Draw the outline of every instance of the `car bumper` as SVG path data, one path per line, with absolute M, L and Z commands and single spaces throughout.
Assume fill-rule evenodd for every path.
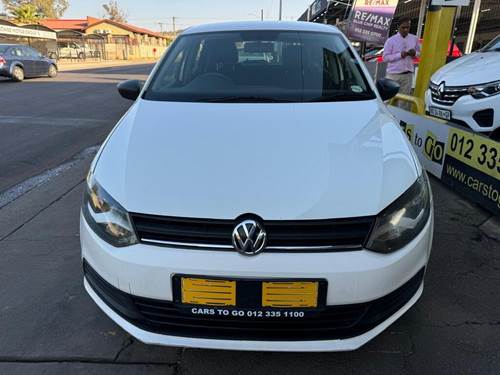
M 234 252 L 207 251 L 176 249 L 140 244 L 124 248 L 114 248 L 96 236 L 82 217 L 81 230 L 82 258 L 106 285 L 96 284 L 94 278 L 85 277 L 85 288 L 96 303 L 107 315 L 125 330 L 142 342 L 161 345 L 218 349 L 284 351 L 340 351 L 355 350 L 375 337 L 407 311 L 419 299 L 423 289 L 423 273 L 429 258 L 432 240 L 433 218 L 432 215 L 424 230 L 406 247 L 392 254 L 384 255 L 362 250 L 358 251 L 334 253 L 295 254 L 265 253 L 249 258 Z M 381 320 L 363 330 L 350 331 L 339 338 L 334 334 L 330 339 L 323 336 L 317 340 L 311 337 L 306 340 L 296 339 L 250 339 L 239 337 L 237 328 L 232 338 L 192 334 L 169 334 L 168 330 L 158 331 L 145 328 L 136 318 L 132 318 L 112 301 L 120 301 L 121 296 L 135 296 L 165 303 L 173 300 L 171 277 L 175 274 L 245 278 L 324 279 L 328 282 L 326 298 L 327 308 L 362 306 L 376 300 L 385 303 L 405 287 L 407 295 Z M 107 292 L 119 295 L 113 300 L 105 299 Z M 414 283 L 409 295 L 406 285 Z
M 426 112 L 429 112 L 429 107 L 435 107 L 444 110 L 451 111 L 452 117 L 451 121 L 466 125 L 476 132 L 491 132 L 500 126 L 500 99 L 499 95 L 488 98 L 480 99 L 474 99 L 472 96 L 468 95 L 460 97 L 454 104 L 450 106 L 439 104 L 433 101 L 430 90 L 427 90 L 425 96 Z M 485 126 L 484 124 L 478 122 L 474 116 L 479 112 L 492 109 L 493 111 L 493 120 L 491 126 Z
M 11 76 L 9 68 L 8 69 L 7 65 L 0 65 L 0 76 L 5 77 L 9 77 Z

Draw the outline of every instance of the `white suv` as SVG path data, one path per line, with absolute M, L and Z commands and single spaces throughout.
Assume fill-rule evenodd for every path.
M 169 49 L 144 86 L 136 80 L 119 84 L 120 94 L 136 102 L 113 130 L 90 167 L 81 218 L 81 247 L 86 290 L 103 311 L 120 326 L 141 341 L 151 344 L 241 350 L 307 351 L 354 350 L 372 339 L 407 311 L 422 295 L 424 275 L 430 254 L 433 229 L 433 213 L 429 182 L 402 130 L 381 101 L 395 95 L 399 87 L 393 81 L 379 81 L 376 87 L 345 37 L 335 27 L 305 22 L 251 22 L 195 26 L 184 32 Z
M 430 115 L 461 124 L 466 126 L 477 132 L 492 133 L 492 137 L 500 138 L 500 116 L 500 35 L 481 50 L 447 64 L 433 75 L 425 98 L 427 111 Z

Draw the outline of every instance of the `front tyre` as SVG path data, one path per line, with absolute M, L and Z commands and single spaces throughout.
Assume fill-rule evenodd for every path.
M 15 66 L 12 71 L 12 80 L 16 82 L 21 82 L 24 80 L 25 76 L 23 68 L 22 68 L 19 66 Z
M 58 72 L 56 66 L 52 64 L 52 65 L 49 66 L 48 76 L 51 78 L 55 78 L 57 76 Z

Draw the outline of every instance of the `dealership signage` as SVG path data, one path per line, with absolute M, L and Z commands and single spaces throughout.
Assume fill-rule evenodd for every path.
M 39 38 L 48 39 L 56 39 L 56 33 L 47 31 L 17 27 L 4 25 L 0 25 L 0 34 L 21 37 Z
M 441 6 L 469 6 L 470 2 L 470 0 L 432 0 L 432 4 L 430 5 Z
M 402 128 L 416 152 L 423 167 L 430 173 L 452 188 L 500 217 L 500 142 L 496 142 L 482 135 L 475 133 L 468 129 L 450 125 L 427 117 L 419 116 L 395 107 L 390 106 L 389 109 L 399 121 Z
M 350 15 L 348 29 L 348 35 L 351 40 L 362 41 L 377 45 L 383 45 L 387 39 L 389 34 L 390 28 L 398 2 L 398 0 L 356 0 Z

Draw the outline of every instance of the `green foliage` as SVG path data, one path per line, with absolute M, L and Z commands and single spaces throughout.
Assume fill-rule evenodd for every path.
M 15 21 L 22 24 L 28 24 L 35 23 L 40 17 L 35 6 L 31 4 L 23 4 L 18 7 L 12 11 L 12 15 Z
M 39 18 L 58 18 L 62 16 L 69 6 L 69 0 L 2 0 L 3 5 L 6 10 L 11 16 L 15 17 L 16 13 L 22 9 L 26 10 L 30 6 L 35 8 L 35 12 L 38 14 Z

